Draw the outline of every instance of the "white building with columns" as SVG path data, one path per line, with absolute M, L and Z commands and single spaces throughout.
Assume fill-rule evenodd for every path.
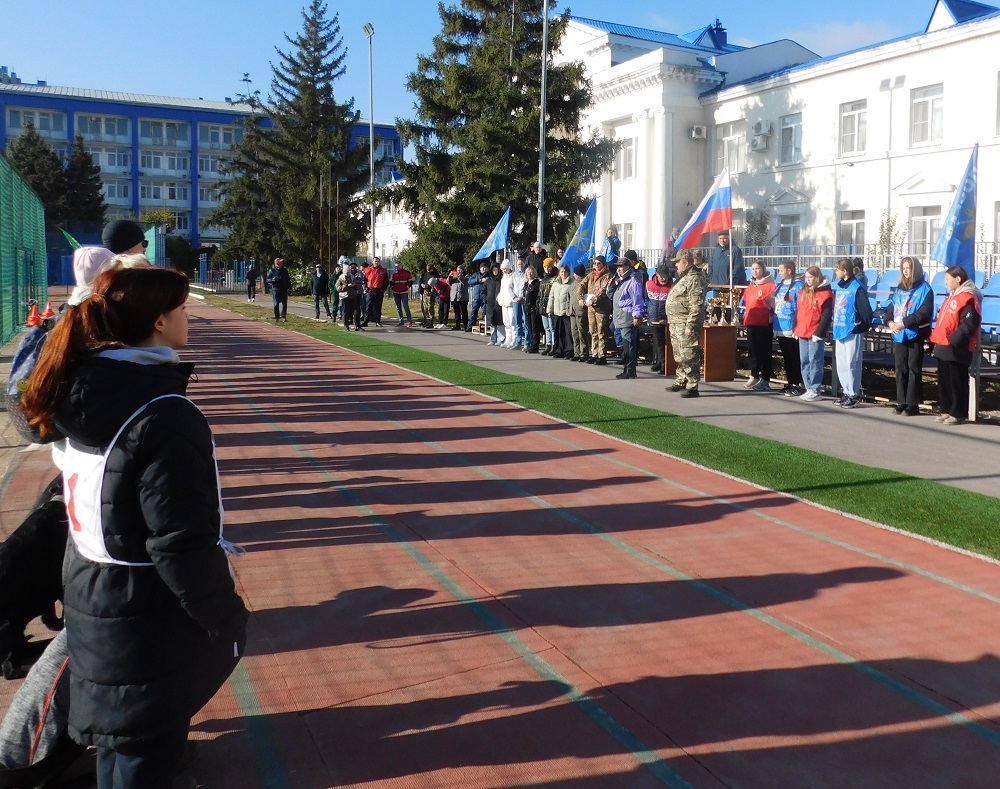
M 598 197 L 599 224 L 617 226 L 625 247 L 659 249 L 672 226 L 683 226 L 719 171 L 727 165 L 732 173 L 735 236 L 740 240 L 749 209 L 767 213 L 769 241 L 789 254 L 823 245 L 831 254 L 872 252 L 884 217 L 892 218 L 908 250 L 926 259 L 951 204 L 975 143 L 979 143 L 978 232 L 981 254 L 995 250 L 1000 236 L 1000 181 L 995 177 L 1000 161 L 1000 10 L 967 0 L 937 0 L 924 31 L 824 59 L 787 39 L 751 48 L 733 47 L 719 23 L 682 36 L 585 19 L 571 18 L 558 58 L 585 62 L 596 100 L 584 123 L 624 143 L 613 170 L 588 190 Z

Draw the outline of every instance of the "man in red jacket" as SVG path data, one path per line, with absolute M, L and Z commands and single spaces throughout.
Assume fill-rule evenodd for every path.
M 385 268 L 381 266 L 380 257 L 374 257 L 370 266 L 365 269 L 366 296 L 365 319 L 361 326 L 367 326 L 369 322 L 374 322 L 377 327 L 382 327 L 381 318 L 381 312 L 385 290 L 389 283 L 389 275 Z
M 412 316 L 409 303 L 409 295 L 413 282 L 413 278 L 409 271 L 397 262 L 394 273 L 389 277 L 393 296 L 399 319 L 399 326 L 406 324 L 411 327 L 413 326 Z M 406 317 L 404 322 L 404 312 Z

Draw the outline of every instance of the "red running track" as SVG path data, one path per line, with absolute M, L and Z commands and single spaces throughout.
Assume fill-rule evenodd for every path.
M 202 306 L 192 308 L 192 344 L 184 356 L 200 360 L 192 394 L 215 428 L 227 513 L 227 536 L 248 549 L 234 564 L 252 613 L 250 656 L 194 724 L 194 736 L 204 741 L 192 771 L 205 786 L 274 787 L 873 787 L 994 787 L 1000 784 L 1000 574 L 995 564 L 874 526 L 268 325 Z M 37 453 L 18 467 L 16 482 L 47 479 Z

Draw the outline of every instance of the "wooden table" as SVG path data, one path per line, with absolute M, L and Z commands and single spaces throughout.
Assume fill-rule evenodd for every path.
M 706 324 L 703 329 L 703 352 L 704 356 L 703 371 L 703 380 L 707 382 L 723 382 L 735 380 L 736 368 L 736 349 L 737 327 L 725 324 Z

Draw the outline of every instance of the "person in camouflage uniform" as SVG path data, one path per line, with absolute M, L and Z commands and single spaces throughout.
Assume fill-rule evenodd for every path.
M 675 259 L 678 277 L 667 298 L 665 308 L 676 365 L 676 379 L 669 391 L 680 392 L 682 397 L 697 397 L 702 353 L 701 343 L 705 316 L 705 300 L 707 281 L 703 269 L 697 264 L 691 252 L 686 250 L 678 253 Z
M 589 319 L 589 330 L 591 338 L 591 352 L 587 362 L 599 365 L 606 365 L 606 337 L 612 306 L 610 298 L 606 294 L 606 290 L 613 277 L 607 267 L 607 263 L 603 255 L 594 256 L 592 271 L 581 280 L 577 289 L 577 301 L 579 306 L 586 306 Z

